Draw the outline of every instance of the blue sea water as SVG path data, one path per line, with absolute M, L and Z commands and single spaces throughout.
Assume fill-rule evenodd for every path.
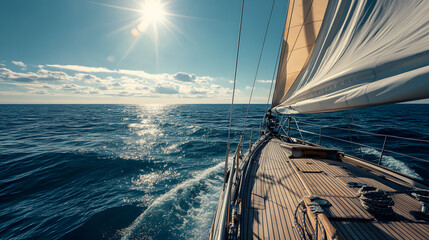
M 229 105 L 0 105 L 0 239 L 203 239 L 207 237 L 221 188 L 228 129 Z M 358 130 L 429 140 L 429 105 L 418 105 L 402 104 L 354 110 L 349 120 Z M 427 182 L 429 178 L 429 164 L 386 152 L 382 160 L 384 165 Z M 304 133 L 304 139 L 342 150 L 374 162 L 378 162 L 380 151 L 367 147 L 353 147 L 349 144 Z M 386 149 L 429 160 L 429 145 L 423 142 L 411 142 L 388 138 Z M 297 115 L 299 121 L 347 128 L 346 112 Z M 322 133 L 348 140 L 352 139 L 378 148 L 382 148 L 383 138 L 323 128 Z M 266 105 L 251 105 L 246 136 L 246 143 L 253 128 L 255 141 Z M 238 142 L 247 105 L 236 105 L 234 109 L 233 146 Z M 320 127 L 300 125 L 302 129 L 319 132 Z M 295 131 L 294 137 L 301 138 Z

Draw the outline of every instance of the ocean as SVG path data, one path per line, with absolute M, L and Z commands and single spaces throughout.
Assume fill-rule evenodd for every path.
M 229 105 L 0 105 L 0 239 L 203 239 L 207 238 L 223 181 L 223 173 L 228 133 Z M 429 140 L 429 105 L 397 104 L 343 112 L 301 115 L 295 116 L 298 121 L 398 136 Z M 383 165 L 427 182 L 429 178 L 429 164 L 385 151 L 382 161 Z M 304 133 L 303 139 L 331 147 L 335 147 L 373 162 L 378 162 L 381 151 L 365 146 L 352 146 L 348 143 Z M 384 138 L 304 124 L 299 124 L 301 129 L 348 140 L 352 140 L 382 149 Z M 408 141 L 388 137 L 385 149 L 429 160 L 429 143 Z M 265 105 L 251 105 L 244 146 L 247 150 L 252 128 L 254 141 L 258 138 L 259 127 L 265 110 Z M 240 137 L 247 105 L 234 105 L 231 152 L 234 151 Z M 302 138 L 295 130 L 292 136 Z

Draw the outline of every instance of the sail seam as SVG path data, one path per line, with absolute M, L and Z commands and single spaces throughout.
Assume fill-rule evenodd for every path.
M 296 38 L 293 46 L 291 51 L 293 51 L 296 44 L 303 28 L 305 26 L 303 25 L 305 24 L 301 25 L 301 27 Z M 304 19 L 304 23 L 305 22 L 305 21 L 307 18 L 312 8 L 314 0 L 311 3 L 309 10 L 308 10 Z M 287 64 L 290 58 L 290 56 L 289 56 L 286 62 L 286 64 Z M 289 27 L 288 31 L 288 33 L 290 29 Z
M 317 22 L 322 22 L 323 20 L 324 19 L 320 20 L 315 20 L 311 22 L 306 23 L 301 25 L 297 25 L 287 28 L 290 29 L 291 29 L 304 26 L 307 25 Z

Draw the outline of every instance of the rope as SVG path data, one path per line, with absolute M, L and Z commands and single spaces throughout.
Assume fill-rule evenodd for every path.
M 230 112 L 229 122 L 228 139 L 227 143 L 226 160 L 225 165 L 224 176 L 226 176 L 227 171 L 229 154 L 230 148 L 230 138 L 231 134 L 232 118 L 234 102 L 236 85 L 236 80 L 238 64 L 239 54 L 241 35 L 242 24 L 243 16 L 244 4 L 244 0 L 242 0 L 241 12 L 239 28 L 239 32 L 238 39 L 236 57 L 235 68 L 234 72 L 233 89 L 231 105 Z M 226 178 L 224 178 L 224 186 L 225 188 Z
M 325 228 L 323 224 L 319 219 L 318 216 L 320 212 L 316 210 L 312 211 L 311 207 L 306 206 L 303 199 L 301 199 L 295 209 L 294 216 L 293 214 L 294 220 L 295 230 L 297 231 L 298 237 L 302 240 L 307 240 L 305 239 L 314 240 L 320 239 L 319 236 L 320 236 L 322 240 L 326 240 L 326 232 Z M 305 219 L 306 213 L 306 212 L 310 211 L 313 213 L 314 217 L 315 225 L 313 229 L 313 234 L 310 234 L 308 227 L 307 228 Z M 298 211 L 301 210 L 301 224 L 299 223 L 298 216 Z M 329 205 L 324 205 L 326 206 L 330 206 L 329 202 L 327 202 Z M 323 199 L 322 199 L 318 198 L 321 200 L 328 201 Z M 317 206 L 321 206 L 320 204 Z M 309 216 L 307 212 L 308 218 Z M 319 233 L 319 229 L 320 227 L 320 231 Z
M 367 210 L 375 214 L 387 216 L 388 215 L 392 215 L 394 214 L 392 208 L 394 204 L 394 200 L 390 197 L 388 193 L 380 189 L 372 187 L 364 186 L 359 190 L 360 196 L 360 201 L 362 206 Z
M 266 40 L 271 20 L 274 7 L 275 3 L 275 0 L 273 0 L 273 1 L 269 17 L 265 33 L 261 49 L 259 56 L 259 58 L 256 70 L 252 87 L 251 91 L 247 108 L 246 115 L 243 128 L 243 138 L 244 138 L 247 121 L 250 107 L 250 105 L 254 90 L 256 81 L 258 74 L 259 69 Z
M 301 239 L 305 240 L 306 238 L 304 234 L 304 230 L 302 226 L 298 223 L 298 219 L 297 215 L 298 211 L 299 210 L 301 205 L 303 204 L 303 200 L 301 200 L 297 206 L 294 213 L 294 223 L 297 231 L 300 238 Z
M 322 223 L 320 221 L 320 226 L 321 230 L 322 240 L 325 240 L 326 238 L 326 232 L 324 227 Z
M 314 216 L 315 223 L 315 227 L 313 235 L 313 239 L 317 239 L 316 240 L 318 239 L 318 234 L 319 222 L 317 216 L 319 214 L 315 213 L 314 212 L 315 218 Z

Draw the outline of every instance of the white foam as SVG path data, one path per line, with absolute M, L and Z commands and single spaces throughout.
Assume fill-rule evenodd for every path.
M 398 160 L 391 156 L 385 155 L 383 155 L 382 162 L 381 161 L 382 166 L 386 167 L 404 174 L 415 178 L 422 179 L 418 174 L 405 163 L 399 160 Z M 377 150 L 371 148 L 365 147 L 361 147 L 360 150 L 365 153 L 371 155 L 378 156 L 378 158 L 381 154 L 381 152 Z
M 214 215 L 215 208 L 217 204 L 218 196 L 221 190 L 222 185 L 217 184 L 223 180 L 219 179 L 220 181 L 209 180 L 209 191 L 204 194 L 198 195 L 197 200 L 202 204 L 196 208 L 192 208 L 188 210 L 186 216 L 184 216 L 182 225 L 177 229 L 183 232 L 182 236 L 186 239 L 203 239 L 207 238 L 211 225 L 211 221 Z
M 144 190 L 153 189 L 155 185 L 162 181 L 173 178 L 177 177 L 181 174 L 171 169 L 168 169 L 163 171 L 158 171 L 145 174 L 141 174 L 131 180 L 131 183 L 134 185 L 129 189 L 136 190 Z
M 178 144 L 174 144 L 170 145 L 166 147 L 161 147 L 162 151 L 163 149 L 164 154 L 169 154 L 176 153 L 180 151 L 179 146 Z
M 198 185 L 203 181 L 207 187 L 205 191 L 201 191 L 195 199 L 199 202 L 198 206 L 194 206 L 187 210 L 186 215 L 182 216 L 179 216 L 182 222 L 179 226 L 175 226 L 176 230 L 181 232 L 181 237 L 185 237 L 187 239 L 201 239 L 207 236 L 216 204 L 222 181 L 217 181 L 213 179 L 215 173 L 220 173 L 225 163 L 221 162 L 215 166 L 204 170 L 195 177 L 184 182 L 178 185 L 165 194 L 154 200 L 152 204 L 127 228 L 125 230 L 122 239 L 130 239 L 148 216 L 155 211 L 159 211 L 163 209 L 163 205 L 167 203 L 173 203 L 176 209 L 180 208 L 179 198 L 183 192 Z M 172 214 L 171 211 L 165 214 Z

